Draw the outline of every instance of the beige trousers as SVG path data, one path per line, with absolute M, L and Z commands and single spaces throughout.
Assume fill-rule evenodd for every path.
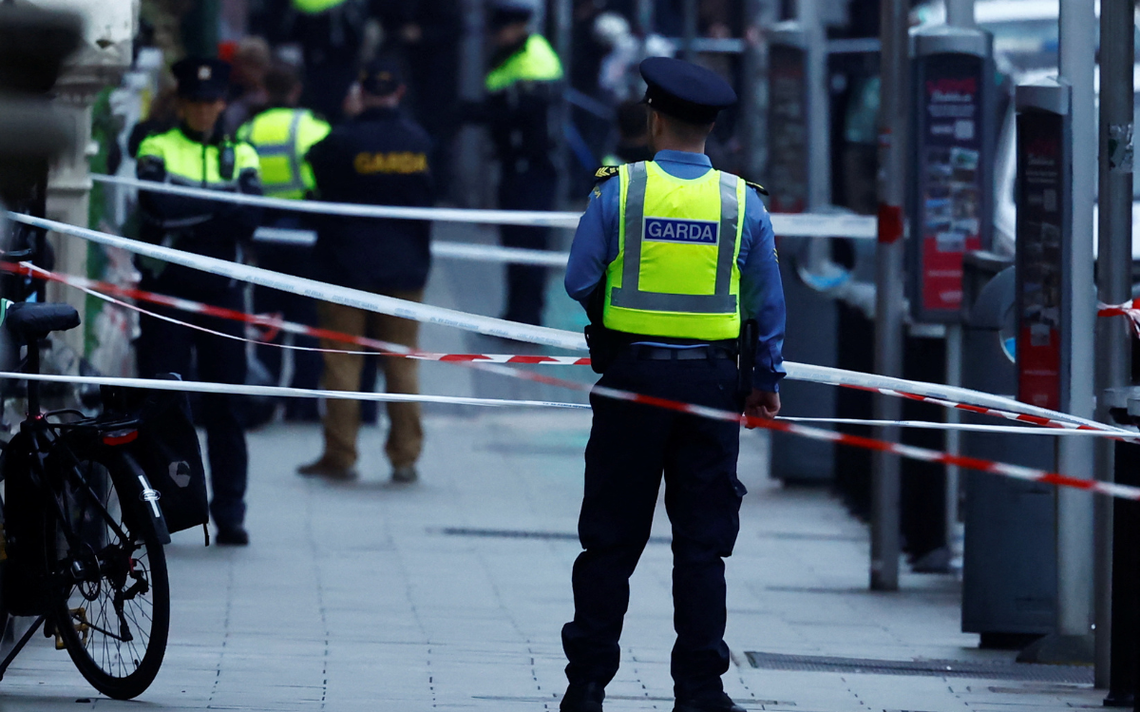
M 323 328 L 400 344 L 412 348 L 418 348 L 418 326 L 417 322 L 323 301 L 319 306 L 320 323 Z M 360 404 L 357 400 L 328 399 L 324 421 L 325 451 L 322 459 L 332 466 L 346 468 L 354 466 L 358 458 L 356 442 L 360 423 Z M 421 454 L 423 437 L 419 403 L 387 403 L 390 426 L 385 453 L 394 468 L 414 464 Z M 364 357 L 360 354 L 324 353 L 324 385 L 329 390 L 359 391 Z M 407 358 L 380 356 L 379 363 L 385 376 L 386 393 L 418 393 L 418 362 Z M 387 296 L 421 303 L 424 290 L 380 292 Z M 323 338 L 320 346 L 331 349 L 352 349 L 356 347 Z

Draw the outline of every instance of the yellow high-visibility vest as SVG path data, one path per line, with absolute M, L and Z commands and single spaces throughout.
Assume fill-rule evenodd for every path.
M 560 59 L 545 37 L 537 34 L 531 34 L 521 49 L 488 73 L 485 79 L 485 88 L 488 93 L 495 93 L 504 90 L 521 81 L 556 81 L 562 79 L 563 71 Z
M 316 186 L 311 167 L 305 158 L 311 147 L 326 137 L 330 131 L 329 123 L 315 117 L 309 110 L 282 107 L 270 109 L 260 113 L 238 129 L 237 137 L 252 144 L 259 156 L 263 193 L 270 198 L 300 199 Z
M 603 315 L 605 327 L 626 333 L 713 341 L 738 338 L 741 326 L 740 303 L 740 272 L 737 263 L 743 226 L 746 182 L 734 175 L 712 169 L 699 178 L 688 180 L 674 177 L 652 161 L 620 166 L 619 252 L 607 269 L 607 288 Z
M 242 171 L 248 169 L 258 170 L 259 159 L 253 147 L 243 142 L 232 143 L 228 142 L 204 144 L 187 137 L 179 127 L 163 133 L 149 136 L 140 144 L 138 155 L 140 160 L 150 157 L 160 159 L 164 166 L 168 183 L 221 190 L 235 190 Z M 234 169 L 232 175 L 223 176 L 221 169 L 222 151 L 233 149 Z
M 319 14 L 342 4 L 347 0 L 293 0 L 293 6 L 298 10 L 307 14 Z

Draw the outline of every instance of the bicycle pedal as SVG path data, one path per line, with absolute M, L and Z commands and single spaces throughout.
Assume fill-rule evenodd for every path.
M 82 607 L 70 610 L 75 630 L 79 635 L 81 640 L 81 645 L 85 648 L 87 644 L 89 635 L 90 627 L 86 617 L 86 610 Z M 56 650 L 65 650 L 66 646 L 61 635 L 56 630 L 55 635 L 55 646 Z

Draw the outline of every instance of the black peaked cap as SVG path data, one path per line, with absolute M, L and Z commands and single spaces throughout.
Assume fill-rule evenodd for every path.
M 177 82 L 178 95 L 191 100 L 208 101 L 225 98 L 229 87 L 230 65 L 220 59 L 199 57 L 188 57 L 173 64 L 172 72 Z
M 713 71 L 701 66 L 678 59 L 663 57 L 651 57 L 640 63 L 640 72 L 647 85 L 645 103 L 651 108 L 673 117 L 694 123 L 712 123 L 720 111 L 735 104 L 738 98 L 730 84 Z

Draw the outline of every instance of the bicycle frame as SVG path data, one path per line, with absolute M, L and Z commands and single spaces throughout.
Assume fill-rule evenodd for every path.
M 20 434 L 24 436 L 8 444 L 27 447 L 28 476 L 48 519 L 63 536 L 70 552 L 82 552 L 80 536 L 73 526 L 72 508 L 94 515 L 121 541 L 131 540 L 102 502 L 92 483 L 84 473 L 83 463 L 89 461 L 109 464 L 106 476 L 111 478 L 127 517 L 150 517 L 161 545 L 171 541 L 155 492 L 141 468 L 127 452 L 116 452 L 117 446 L 129 443 L 137 432 L 138 420 L 133 418 L 86 418 L 70 423 L 51 422 L 49 418 L 66 412 L 41 413 L 38 382 L 30 380 L 27 384 L 28 417 L 21 423 Z M 49 571 L 45 554 L 44 567 L 50 593 L 84 579 L 84 564 L 75 553 L 69 557 L 68 571 Z M 47 614 L 39 614 L 32 625 L 0 664 L 0 681 L 12 662 L 47 618 Z M 29 344 L 26 367 L 29 373 L 39 372 L 39 352 L 37 344 Z M 132 506 L 135 496 L 141 505 Z M 110 631 L 100 631 L 116 638 Z

